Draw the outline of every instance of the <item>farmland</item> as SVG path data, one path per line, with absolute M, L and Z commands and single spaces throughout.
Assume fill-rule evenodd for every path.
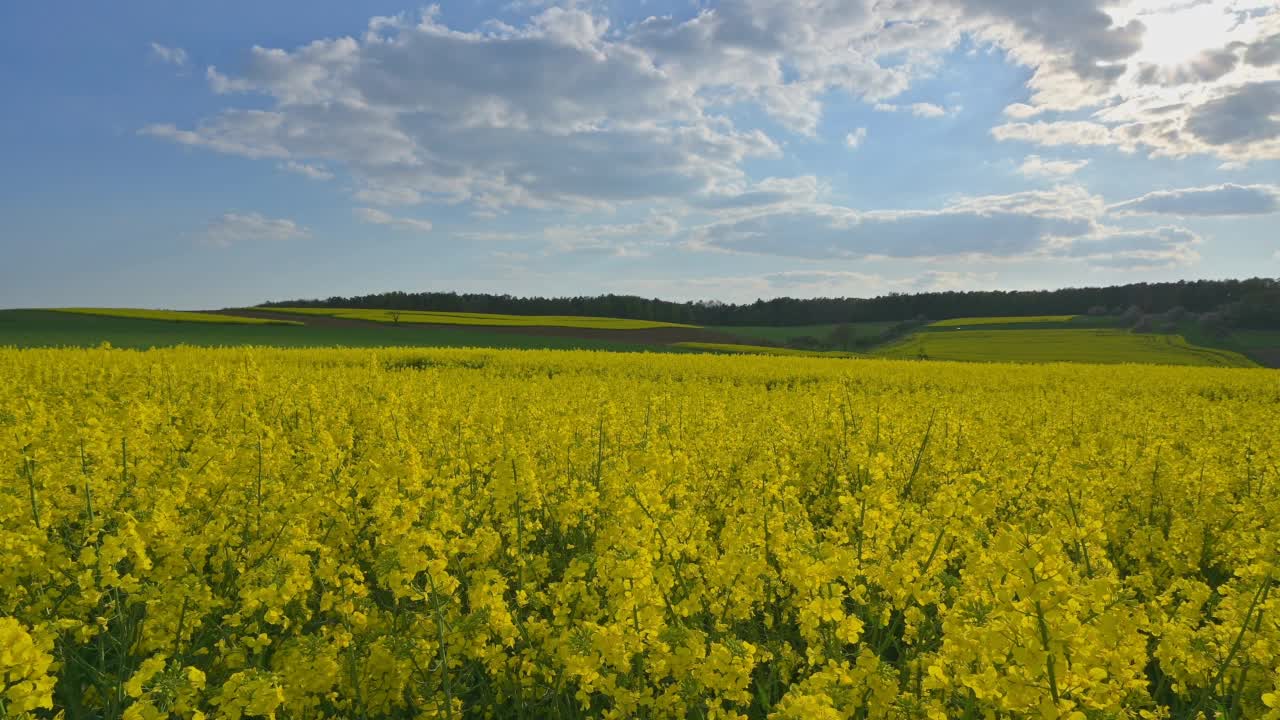
M 58 312 L 116 318 L 173 322 L 258 325 L 301 325 L 301 322 L 288 320 L 245 317 L 197 312 L 124 308 L 55 308 L 54 311 Z
M 999 325 L 1031 325 L 1035 324 L 1054 325 L 1059 325 L 1067 323 L 1078 317 L 1074 315 L 1059 315 L 1055 316 L 1016 316 L 955 318 L 932 323 L 930 327 L 945 328 Z
M 1143 363 L 1235 367 L 1254 366 L 1254 362 L 1234 351 L 1192 345 L 1178 335 L 1135 334 L 1125 331 L 1106 329 L 1099 330 L 1083 329 L 1055 330 L 996 329 L 992 330 L 956 330 L 918 333 L 875 350 L 875 354 L 884 357 L 986 362 L 1018 362 Z
M 837 324 L 822 324 L 820 325 L 774 326 L 718 326 L 711 329 L 745 338 L 762 340 L 783 345 L 798 338 L 808 337 L 820 339 L 828 339 L 838 326 Z M 887 322 L 865 322 L 848 324 L 851 334 L 855 337 L 875 337 L 897 323 Z
M 780 347 L 730 343 L 716 343 L 683 342 L 672 345 L 673 347 L 714 352 L 756 354 L 786 356 L 802 356 L 855 357 L 852 353 L 836 351 L 809 351 L 798 349 Z
M 608 330 L 636 330 L 660 328 L 690 328 L 694 326 L 673 323 L 613 318 L 578 316 L 550 316 L 477 313 L 406 311 L 359 309 L 350 310 L 339 309 L 272 307 L 269 312 L 330 317 L 388 323 L 413 323 L 477 326 L 586 328 Z
M 1275 434 L 1275 372 L 1257 369 L 998 365 L 777 357 L 435 349 L 301 350 L 180 348 L 165 350 L 0 350 L 0 456 L 11 474 L 1 493 L 0 696 L 8 714 L 71 717 L 747 717 L 751 718 L 922 717 L 1272 717 L 1279 692 L 1280 437 Z
M 379 323 L 313 323 L 303 320 L 301 325 L 266 323 L 192 323 L 35 310 L 0 310 L 0 347 L 93 347 L 105 342 L 115 347 L 140 349 L 178 345 L 211 346 L 348 347 L 428 346 L 435 347 L 497 347 L 634 351 L 655 349 L 641 340 L 629 342 L 597 338 L 503 332 L 498 328 L 476 327 L 386 325 Z

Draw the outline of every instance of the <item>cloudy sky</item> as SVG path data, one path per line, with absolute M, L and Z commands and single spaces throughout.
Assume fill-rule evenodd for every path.
M 877 294 L 944 288 L 1021 288 L 1280 273 L 1280 0 L 632 0 L 628 1 L 458 0 L 425 6 L 374 0 L 46 2 L 4 2 L 0 14 L 0 307 L 93 304 L 196 308 L 396 289 L 486 291 L 552 295 L 623 292 L 678 299 Z

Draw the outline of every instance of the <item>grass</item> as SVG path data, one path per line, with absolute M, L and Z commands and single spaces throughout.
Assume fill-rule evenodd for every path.
M 693 342 L 679 342 L 672 345 L 674 347 L 696 350 L 715 352 L 788 356 L 827 357 L 856 357 L 853 353 L 834 351 L 812 351 L 788 348 L 744 344 Z
M 296 321 L 241 317 L 198 312 L 125 308 L 54 308 L 55 312 L 144 320 L 193 323 L 257 325 L 291 325 L 298 326 L 304 324 Z
M 1071 322 L 1080 316 L 1074 315 L 1044 315 L 1040 316 L 971 317 L 947 319 L 931 323 L 929 327 L 938 328 L 946 328 L 997 325 L 1059 325 Z
M 561 349 L 586 349 L 620 351 L 655 351 L 662 347 L 574 338 L 526 335 L 471 328 L 345 326 L 172 322 L 160 322 L 144 319 L 40 310 L 0 310 L 0 347 L 92 347 L 107 342 L 116 347 L 143 348 L 185 345 L 213 347 L 249 345 L 283 347 L 471 347 Z
M 274 312 L 314 315 L 388 323 L 415 323 L 480 326 L 527 327 L 554 327 L 617 330 L 629 330 L 663 328 L 691 328 L 696 326 L 655 321 L 581 316 L 534 316 L 476 313 L 417 311 L 398 311 L 370 309 L 302 308 L 265 307 L 251 309 Z
M 875 355 L 892 358 L 912 358 L 925 357 L 929 359 L 990 362 L 1023 362 L 1148 363 L 1174 365 L 1252 367 L 1256 364 L 1238 352 L 1194 345 L 1178 335 L 1137 334 L 1111 329 L 1044 329 L 1038 330 L 997 329 L 919 333 L 873 351 Z
M 834 324 L 819 324 L 817 325 L 783 326 L 717 326 L 707 328 L 723 333 L 751 339 L 763 340 L 780 344 L 785 344 L 798 337 L 810 337 L 826 340 L 838 325 Z M 895 325 L 893 321 L 869 322 L 849 323 L 855 337 L 879 336 L 883 331 Z

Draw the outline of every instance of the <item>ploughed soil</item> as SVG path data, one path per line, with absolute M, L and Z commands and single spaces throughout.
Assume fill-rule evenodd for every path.
M 661 327 L 646 329 L 631 329 L 623 330 L 550 326 L 513 326 L 440 324 L 414 322 L 394 323 L 314 315 L 272 312 L 268 310 L 228 309 L 207 312 L 224 315 L 277 320 L 297 321 L 311 326 L 396 328 L 409 331 L 431 329 L 484 332 L 546 337 L 561 337 L 646 345 L 665 345 L 684 342 L 730 343 L 760 345 L 772 344 L 758 339 L 747 339 L 726 333 L 697 328 Z

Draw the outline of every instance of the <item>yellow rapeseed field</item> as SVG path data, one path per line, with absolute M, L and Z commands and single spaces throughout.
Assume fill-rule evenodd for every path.
M 980 365 L 869 360 L 477 350 L 103 350 L 0 350 L 0 717 L 89 718 L 773 717 L 778 718 L 1280 718 L 1280 373 L 1260 369 Z

